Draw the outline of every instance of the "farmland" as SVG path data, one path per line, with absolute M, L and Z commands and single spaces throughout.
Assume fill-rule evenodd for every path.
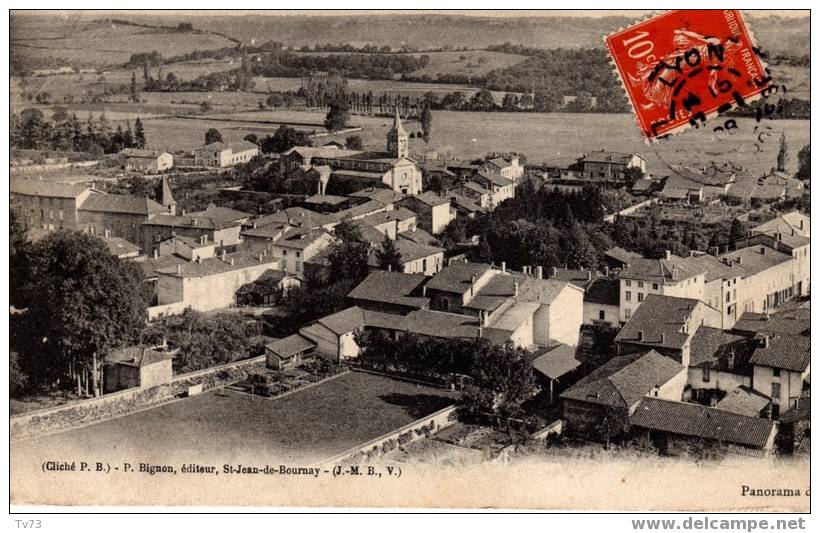
M 297 459 L 315 460 L 329 457 L 391 431 L 453 403 L 453 396 L 440 390 L 354 371 L 277 400 L 230 391 L 212 392 L 101 423 L 19 445 L 36 454 L 37 450 L 82 450 L 87 454 L 115 454 L 120 457 L 184 461 L 205 452 L 226 462 L 250 455 L 280 460 Z

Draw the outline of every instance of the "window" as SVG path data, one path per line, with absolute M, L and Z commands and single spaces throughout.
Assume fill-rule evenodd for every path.
M 631 318 L 631 309 L 627 309 L 629 308 L 625 309 L 625 314 L 624 312 L 625 317 L 627 320 Z
M 603 320 L 602 321 L 606 319 L 605 314 L 605 310 L 599 310 L 599 320 Z
M 644 283 L 641 281 L 639 281 L 638 284 L 638 288 L 644 288 Z
M 632 301 L 632 295 L 631 291 L 626 291 L 625 296 L 626 301 Z
M 772 383 L 771 386 L 771 396 L 773 403 L 778 404 L 779 406 L 779 401 L 780 397 L 781 387 L 780 383 Z
M 658 290 L 659 288 L 659 287 L 658 283 L 653 283 L 652 285 L 652 289 L 654 290 Z
M 631 287 L 631 280 L 626 280 L 625 284 L 627 287 Z
M 731 297 L 730 292 L 727 291 L 726 296 L 726 301 L 727 303 L 730 302 Z
M 710 368 L 706 367 L 702 367 L 702 380 L 705 384 L 706 383 L 710 382 Z
M 777 377 L 779 378 L 781 374 L 781 370 L 778 368 L 773 368 L 773 377 Z
M 637 293 L 637 296 L 638 302 L 642 302 L 644 298 L 644 294 L 642 293 Z

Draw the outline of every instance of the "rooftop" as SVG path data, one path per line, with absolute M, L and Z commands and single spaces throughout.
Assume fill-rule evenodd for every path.
M 736 331 L 747 333 L 774 333 L 797 334 L 808 335 L 810 332 L 811 311 L 808 309 L 801 309 L 800 308 L 780 312 L 769 315 L 761 313 L 756 313 L 746 312 L 738 319 L 733 328 Z
M 275 341 L 266 345 L 266 349 L 272 352 L 282 358 L 289 358 L 312 349 L 317 345 L 299 334 L 294 334 L 287 337 Z
M 809 368 L 810 360 L 810 337 L 801 335 L 783 334 L 759 334 L 756 338 L 760 342 L 752 355 L 750 362 L 755 365 L 787 370 L 795 372 L 804 372 Z
M 170 359 L 171 355 L 169 352 L 142 346 L 130 346 L 115 350 L 108 354 L 105 359 L 107 363 L 114 363 L 137 367 L 139 368 Z
M 120 237 L 106 237 L 104 240 L 109 249 L 110 253 L 115 256 L 122 256 L 141 252 L 140 247 Z
M 445 267 L 430 280 L 427 284 L 428 289 L 454 293 L 463 294 L 471 289 L 473 277 L 478 279 L 492 269 L 490 265 L 482 263 L 458 263 L 453 263 Z
M 533 354 L 532 366 L 537 371 L 550 379 L 557 379 L 571 372 L 580 366 L 580 362 L 575 357 L 575 348 L 562 344 L 553 347 L 540 349 Z
M 10 183 L 10 192 L 13 194 L 19 194 L 46 197 L 71 198 L 75 198 L 79 196 L 90 189 L 86 184 L 72 184 L 33 179 L 13 177 Z
M 644 398 L 630 417 L 630 423 L 636 426 L 658 431 L 759 448 L 766 446 L 775 427 L 775 422 L 771 420 L 747 416 L 697 404 L 669 401 L 656 398 Z
M 638 258 L 632 258 L 620 274 L 621 279 L 633 279 L 660 283 L 669 282 L 679 282 L 705 273 L 705 269 L 681 257 L 670 254 L 667 258 L 658 259 Z
M 146 197 L 112 194 L 93 194 L 86 198 L 78 208 L 84 211 L 131 214 L 149 216 L 153 215 L 166 213 L 168 211 L 162 205 Z
M 578 159 L 579 162 L 600 163 L 606 163 L 627 164 L 632 158 L 634 154 L 602 150 L 597 150 L 585 155 Z
M 158 274 L 184 278 L 200 278 L 248 268 L 264 264 L 276 270 L 279 265 L 279 260 L 270 255 L 264 255 L 260 252 L 246 250 L 230 254 L 226 254 L 222 257 L 212 257 L 188 262 L 178 263 L 174 266 L 155 269 Z
M 478 337 L 480 329 L 477 318 L 444 312 L 425 310 L 416 310 L 407 315 L 404 322 L 405 330 L 411 333 L 433 337 L 444 338 L 457 338 L 468 339 Z
M 750 355 L 753 348 L 748 337 L 733 334 L 727 331 L 707 326 L 700 326 L 692 338 L 690 346 L 690 367 L 707 367 L 715 370 L 728 371 L 738 374 L 750 374 L 751 369 L 748 364 Z
M 753 417 L 758 417 L 761 413 L 770 403 L 771 399 L 749 388 L 741 386 L 727 393 L 725 397 L 716 404 L 715 408 L 737 414 Z
M 663 385 L 683 371 L 684 367 L 680 363 L 653 350 L 645 352 L 615 357 L 585 377 L 561 394 L 561 398 L 612 406 L 628 408 L 634 405 L 655 388 Z
M 691 331 L 687 332 L 687 324 L 696 306 L 706 304 L 694 299 L 649 294 L 644 301 L 636 310 L 631 318 L 615 337 L 615 342 L 626 342 L 680 349 L 684 346 L 699 324 L 693 324 Z
M 396 272 L 376 271 L 371 273 L 347 295 L 350 299 L 399 305 L 419 309 L 426 307 L 429 303 L 429 299 L 421 296 L 421 288 L 427 278 L 424 274 L 406 274 Z

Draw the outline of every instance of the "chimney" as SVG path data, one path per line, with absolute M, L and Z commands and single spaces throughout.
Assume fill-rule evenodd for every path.
M 514 296 L 518 296 L 519 292 L 519 285 L 518 281 L 514 281 L 513 287 L 514 291 Z
M 426 293 L 427 287 L 425 284 L 423 287 L 422 285 L 422 297 L 426 297 Z
M 551 266 L 551 277 L 556 277 L 557 275 L 557 268 L 553 266 L 552 268 Z
M 260 252 L 258 255 L 258 260 L 259 262 L 263 262 L 264 254 Z
M 738 265 L 742 265 L 742 257 L 738 257 L 737 256 L 736 261 Z
M 769 346 L 770 339 L 768 335 L 766 335 L 762 337 L 761 342 L 761 347 L 765 349 L 767 349 Z
M 609 278 L 609 266 L 607 265 L 605 265 L 604 268 L 605 277 Z
M 714 246 L 709 248 L 709 253 L 714 256 L 717 256 L 719 253 L 719 248 L 718 246 Z
M 765 252 L 765 247 L 761 246 L 760 249 L 760 253 L 761 255 L 765 255 L 766 251 Z
M 198 226 L 198 219 L 195 217 L 193 217 L 192 220 L 192 225 L 194 226 Z
M 661 333 L 660 338 L 660 342 L 661 344 L 665 344 L 665 333 Z
M 106 228 L 104 231 L 104 236 L 107 240 L 108 239 L 111 237 L 111 233 L 110 229 Z
M 159 257 L 159 250 L 156 248 L 154 248 L 153 251 L 153 258 L 156 259 Z
M 730 370 L 734 369 L 735 364 L 735 354 L 734 349 L 731 349 L 728 354 L 727 359 L 727 363 L 728 367 Z
M 590 270 L 588 271 L 587 272 L 587 280 L 590 281 L 592 280 L 592 271 Z
M 226 250 L 224 249 L 222 249 L 221 254 L 220 253 L 222 261 L 226 261 Z
M 204 245 L 207 244 L 207 239 L 208 241 L 207 235 L 201 235 L 200 238 L 200 244 Z
M 638 341 L 642 341 L 644 337 L 644 333 L 642 330 L 638 330 L 637 335 L 637 339 Z
M 181 275 L 181 264 L 177 263 L 176 267 L 176 271 L 177 275 Z
M 235 262 L 235 260 L 232 256 L 232 258 L 230 258 L 230 265 L 233 266 L 234 266 Z
M 665 259 L 667 260 L 671 260 L 671 255 L 672 255 L 670 250 L 665 250 Z
M 186 210 L 184 209 L 183 208 L 181 212 L 182 216 L 185 216 L 186 214 Z
M 506 273 L 506 263 L 507 262 L 503 261 L 501 263 L 501 269 L 502 273 Z
M 388 269 L 387 267 L 388 272 L 392 272 L 392 265 L 388 265 Z
M 482 338 L 483 336 L 483 327 L 479 325 L 478 327 L 478 331 L 477 332 L 478 338 Z
M 541 279 L 543 279 L 543 267 L 539 265 L 540 266 L 536 266 L 536 278 Z

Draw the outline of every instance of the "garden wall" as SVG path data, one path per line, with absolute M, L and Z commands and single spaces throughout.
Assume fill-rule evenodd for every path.
M 148 388 L 133 388 L 85 400 L 80 400 L 63 405 L 17 415 L 10 418 L 10 429 L 13 440 L 28 439 L 69 430 L 108 419 L 126 415 L 173 400 L 188 392 L 189 387 L 202 385 L 202 391 L 225 386 L 247 378 L 252 373 L 263 371 L 265 364 L 265 355 L 176 376 L 170 383 Z
M 371 460 L 416 440 L 427 437 L 455 423 L 455 413 L 457 406 L 453 405 L 440 410 L 389 433 L 345 451 L 325 461 L 329 465 L 347 461 L 356 461 L 365 462 Z

